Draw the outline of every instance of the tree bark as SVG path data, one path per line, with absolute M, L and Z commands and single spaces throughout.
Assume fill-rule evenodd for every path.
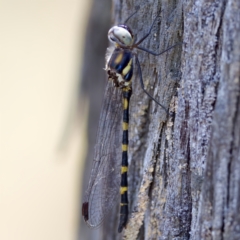
M 140 45 L 156 52 L 162 51 L 178 42 L 184 43 L 157 57 L 139 51 L 138 56 L 141 64 L 144 82 L 147 89 L 154 97 L 170 111 L 168 115 L 142 91 L 136 71 L 133 81 L 133 94 L 130 105 L 129 154 L 130 167 L 128 176 L 129 186 L 130 214 L 128 225 L 123 234 L 117 234 L 118 205 L 112 212 L 102 226 L 103 234 L 103 239 L 233 239 L 240 239 L 240 103 L 239 99 L 240 83 L 240 1 L 226 0 L 175 1 L 147 0 L 129 1 L 113 0 L 115 23 L 123 23 L 125 19 L 135 11 L 136 6 L 140 6 L 140 10 L 128 23 L 138 39 L 148 32 L 149 27 L 160 10 L 160 17 L 154 26 L 151 35 Z

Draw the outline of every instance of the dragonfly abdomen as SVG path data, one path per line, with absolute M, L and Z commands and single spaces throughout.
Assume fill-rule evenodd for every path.
M 122 128 L 123 132 L 122 143 L 122 158 L 121 175 L 121 179 L 120 192 L 121 196 L 120 211 L 120 220 L 119 225 L 118 232 L 121 232 L 124 227 L 126 227 L 128 216 L 128 182 L 127 178 L 128 166 L 128 134 L 129 114 L 129 103 L 132 92 L 132 91 L 131 87 L 124 87 L 122 92 L 123 96 L 123 117 Z

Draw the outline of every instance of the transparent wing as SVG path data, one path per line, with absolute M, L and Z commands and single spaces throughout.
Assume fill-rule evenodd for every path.
M 96 227 L 100 225 L 108 212 L 116 203 L 116 197 L 119 196 L 121 163 L 121 144 L 122 132 L 121 128 L 122 110 L 122 94 L 120 90 L 112 86 L 112 82 L 108 82 L 106 87 L 104 99 L 101 112 L 94 156 L 92 170 L 88 187 L 85 196 L 84 202 L 87 203 L 87 209 L 84 217 L 87 224 L 91 227 Z

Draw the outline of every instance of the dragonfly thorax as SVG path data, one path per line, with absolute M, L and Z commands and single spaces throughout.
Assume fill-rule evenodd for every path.
M 115 48 L 108 60 L 106 69 L 108 74 L 108 79 L 113 82 L 116 87 L 125 87 L 130 85 L 133 73 L 133 55 L 131 50 L 122 48 Z
M 132 46 L 134 41 L 132 33 L 130 29 L 125 25 L 119 25 L 111 28 L 108 33 L 108 37 L 110 41 L 119 45 L 122 47 L 130 47 Z

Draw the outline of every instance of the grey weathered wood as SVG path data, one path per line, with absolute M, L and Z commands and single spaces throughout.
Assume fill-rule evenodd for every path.
M 240 239 L 240 103 L 239 99 L 240 83 L 240 17 L 240 1 L 228 0 L 230 1 L 223 1 L 218 7 L 220 16 L 217 17 L 219 24 L 217 32 L 219 37 L 217 48 L 219 52 L 219 57 L 215 63 L 217 69 L 216 73 L 218 81 L 218 85 L 216 89 L 216 100 L 212 115 L 212 121 L 211 136 L 207 155 L 206 170 L 204 177 L 198 221 L 199 226 L 197 235 L 199 239 Z
M 113 10 L 115 23 L 122 23 L 134 10 L 137 5 L 141 6 L 139 13 L 128 22 L 138 39 L 146 33 L 158 11 L 161 11 L 160 17 L 155 26 L 150 37 L 143 42 L 142 46 L 157 52 L 163 50 L 177 42 L 183 41 L 183 45 L 157 57 L 141 52 L 138 55 L 141 63 L 145 85 L 158 101 L 171 110 L 169 116 L 143 93 L 137 77 L 133 80 L 133 94 L 130 106 L 130 146 L 129 150 L 130 160 L 129 180 L 130 218 L 127 228 L 122 235 L 116 233 L 118 218 L 118 208 L 114 209 L 104 223 L 102 228 L 103 232 L 102 239 L 240 239 L 240 103 L 239 99 L 240 83 L 240 2 L 235 0 L 168 1 L 154 0 L 123 1 L 113 0 L 114 6 Z

